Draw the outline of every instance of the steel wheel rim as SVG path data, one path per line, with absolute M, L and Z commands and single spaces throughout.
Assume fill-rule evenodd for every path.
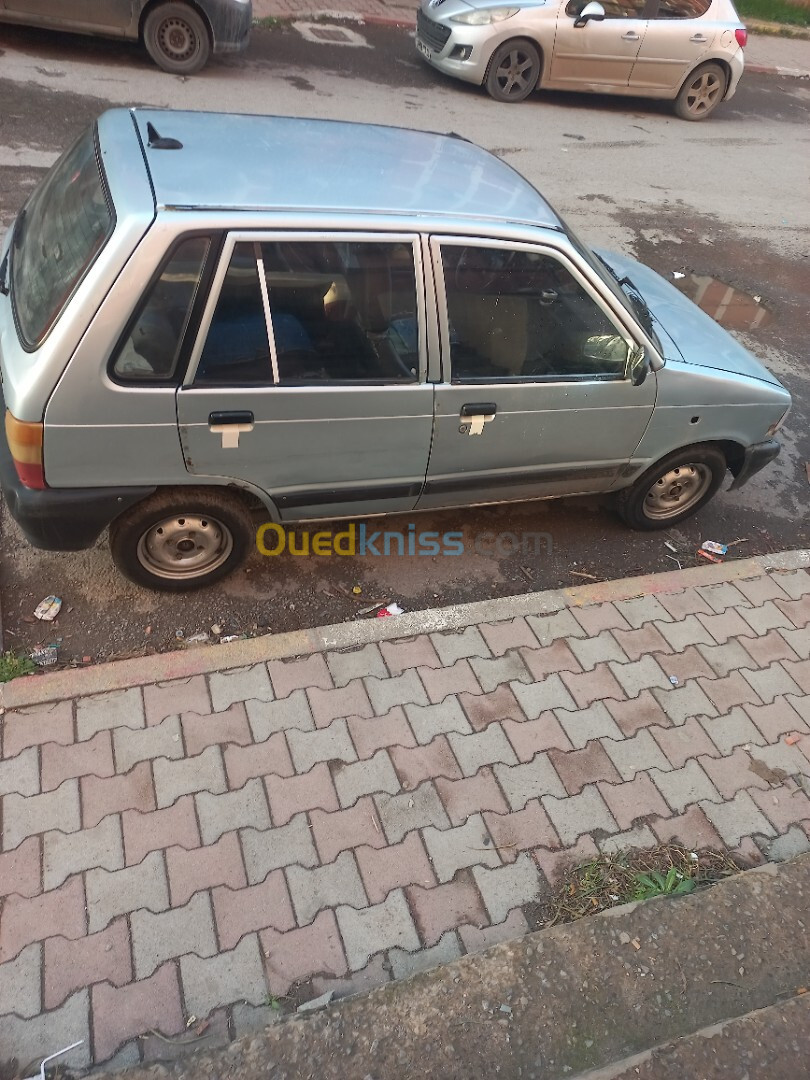
M 643 505 L 645 516 L 651 519 L 660 520 L 678 516 L 698 503 L 707 492 L 712 482 L 713 474 L 706 464 L 688 463 L 669 470 L 657 479 L 646 494 Z
M 508 96 L 514 96 L 532 88 L 534 80 L 530 77 L 534 66 L 533 58 L 526 53 L 519 49 L 512 49 L 500 62 L 496 71 L 496 81 L 503 92 Z M 528 69 L 529 77 L 525 76 Z
M 162 520 L 145 531 L 138 543 L 137 557 L 142 566 L 153 575 L 166 580 L 188 579 L 207 576 L 225 563 L 232 553 L 234 544 L 232 532 L 221 522 L 210 515 L 180 514 Z
M 174 61 L 179 62 L 190 60 L 199 52 L 199 41 L 192 27 L 184 20 L 180 18 L 168 18 L 161 24 L 157 34 L 158 42 L 162 52 Z
M 718 97 L 722 90 L 722 82 L 719 76 L 714 72 L 702 72 L 690 86 L 686 96 L 687 109 L 694 115 L 702 115 L 710 111 L 715 107 Z

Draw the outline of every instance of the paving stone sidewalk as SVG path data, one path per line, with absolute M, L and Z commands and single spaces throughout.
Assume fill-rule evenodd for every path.
M 72 1064 L 149 1061 L 177 1054 L 189 1017 L 208 1018 L 206 1049 L 271 1020 L 273 999 L 306 1000 L 333 989 L 338 996 L 377 985 L 528 931 L 534 905 L 564 866 L 599 853 L 670 841 L 735 850 L 747 859 L 782 858 L 810 847 L 810 575 L 806 568 L 766 574 L 756 566 L 747 577 L 579 606 L 549 601 L 551 611 L 262 663 L 10 710 L 2 717 L 0 891 L 0 1056 L 33 1060 L 82 1038 Z M 394 619 L 380 633 L 397 634 Z

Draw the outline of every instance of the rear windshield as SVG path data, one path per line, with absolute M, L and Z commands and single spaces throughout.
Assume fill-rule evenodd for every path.
M 114 218 L 97 157 L 94 129 L 81 137 L 58 161 L 31 197 L 17 219 L 12 247 L 11 280 L 15 317 L 23 344 L 30 349 L 38 346 L 56 321 L 112 231 Z

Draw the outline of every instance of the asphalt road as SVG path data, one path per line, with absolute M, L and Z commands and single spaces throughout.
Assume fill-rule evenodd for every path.
M 309 41 L 294 30 L 256 31 L 248 54 L 215 62 L 195 79 L 183 80 L 158 72 L 137 46 L 2 26 L 0 40 L 0 231 L 8 222 L 56 153 L 109 104 L 145 104 L 364 119 L 462 133 L 501 155 L 532 180 L 592 244 L 624 249 L 672 279 L 673 272 L 711 276 L 761 300 L 771 318 L 739 337 L 790 386 L 795 403 L 784 430 L 785 450 L 780 460 L 739 492 L 719 495 L 701 514 L 668 535 L 678 554 L 663 546 L 667 535 L 630 533 L 617 518 L 609 499 L 575 499 L 418 515 L 418 528 L 464 533 L 466 554 L 440 557 L 259 557 L 221 585 L 178 600 L 137 589 L 116 574 L 104 545 L 74 556 L 34 552 L 3 513 L 0 587 L 6 648 L 25 649 L 59 638 L 64 662 L 170 648 L 216 625 L 226 634 L 278 631 L 349 619 L 376 600 L 395 600 L 409 610 L 674 568 L 670 555 L 690 566 L 702 540 L 741 541 L 731 551 L 740 556 L 810 545 L 808 518 L 810 439 L 806 316 L 810 282 L 810 201 L 807 197 L 810 90 L 803 81 L 747 75 L 736 96 L 705 125 L 677 121 L 665 103 L 570 94 L 541 94 L 520 106 L 497 105 L 478 89 L 447 80 L 417 61 L 405 31 L 351 26 L 357 45 Z M 549 533 L 551 544 L 527 551 L 474 547 L 480 533 Z M 50 592 L 63 596 L 64 609 L 55 627 L 46 627 L 31 616 L 37 602 Z M 385 527 L 404 531 L 410 518 L 391 518 Z

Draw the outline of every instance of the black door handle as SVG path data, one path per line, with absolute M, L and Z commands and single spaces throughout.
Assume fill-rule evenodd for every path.
M 210 412 L 208 420 L 209 426 L 236 425 L 249 425 L 254 423 L 254 414 L 250 411 L 221 411 L 219 412 Z
M 494 415 L 497 411 L 497 405 L 494 403 L 471 403 L 462 405 L 460 412 L 460 416 L 465 417 L 470 417 L 480 415 Z

